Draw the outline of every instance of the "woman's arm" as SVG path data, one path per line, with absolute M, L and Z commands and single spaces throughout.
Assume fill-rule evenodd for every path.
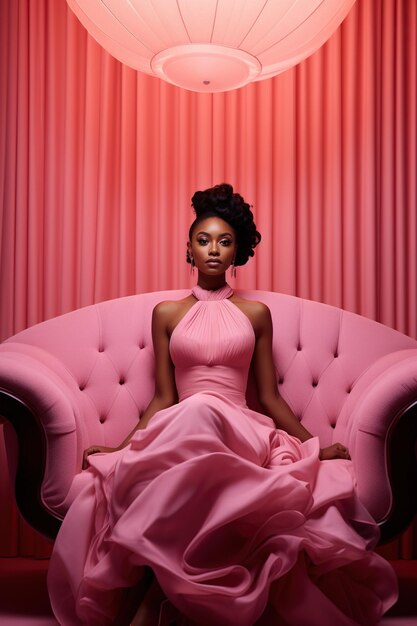
M 253 366 L 259 401 L 264 411 L 274 422 L 278 428 L 284 430 L 289 434 L 295 436 L 302 441 L 309 439 L 313 436 L 300 422 L 288 405 L 278 392 L 272 352 L 272 338 L 273 332 L 271 315 L 268 307 L 262 303 L 258 303 L 253 320 L 256 341 L 253 358 Z M 349 458 L 348 449 L 339 442 L 321 450 L 320 458 L 324 459 L 335 458 Z
M 176 403 L 178 399 L 175 381 L 174 368 L 169 351 L 169 323 L 172 318 L 174 303 L 168 302 L 162 302 L 155 306 L 152 316 L 152 336 L 155 359 L 155 391 L 152 399 L 137 424 L 122 442 L 117 447 L 113 448 L 98 445 L 89 447 L 84 451 L 83 460 L 83 468 L 88 467 L 88 455 L 100 452 L 111 452 L 119 450 L 125 447 L 129 442 L 134 433 L 139 429 L 144 429 L 148 424 L 155 413 Z
M 154 308 L 152 318 L 152 336 L 155 359 L 155 387 L 154 396 L 141 417 L 137 425 L 121 444 L 119 447 L 125 447 L 129 442 L 136 430 L 145 428 L 155 413 L 176 403 L 178 399 L 175 381 L 174 366 L 171 359 L 169 351 L 169 345 L 170 337 L 168 329 L 174 311 L 175 303 L 171 302 L 161 302 Z

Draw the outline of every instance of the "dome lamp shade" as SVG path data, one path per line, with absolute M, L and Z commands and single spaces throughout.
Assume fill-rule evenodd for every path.
M 355 0 L 66 0 L 69 6 L 87 30 L 105 50 L 117 59 L 135 69 L 158 77 L 168 82 L 191 91 L 212 93 L 233 90 L 254 81 L 270 78 L 296 65 L 317 50 L 337 29 L 352 7 Z

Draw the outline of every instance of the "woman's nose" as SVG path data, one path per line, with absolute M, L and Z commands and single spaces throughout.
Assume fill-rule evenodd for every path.
M 210 245 L 209 254 L 212 255 L 219 255 L 219 253 L 218 246 L 216 242 L 212 242 Z

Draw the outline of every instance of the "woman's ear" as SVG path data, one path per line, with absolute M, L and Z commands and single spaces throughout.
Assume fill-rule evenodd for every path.
M 192 258 L 191 246 L 191 242 L 189 240 L 187 243 L 187 258 Z

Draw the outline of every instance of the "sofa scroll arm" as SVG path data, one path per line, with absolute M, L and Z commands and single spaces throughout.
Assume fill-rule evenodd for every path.
M 388 472 L 390 480 L 393 500 L 391 509 L 387 517 L 379 523 L 380 531 L 380 544 L 386 543 L 396 538 L 411 524 L 417 513 L 417 401 L 399 413 L 393 423 L 388 434 L 387 445 Z
M 33 412 L 27 404 L 7 391 L 0 389 L 0 416 L 10 424 L 16 434 L 18 454 L 15 479 L 15 495 L 18 508 L 24 519 L 36 530 L 49 539 L 53 540 L 56 536 L 61 524 L 61 520 L 50 512 L 43 502 L 41 493 L 46 465 L 46 436 L 44 430 Z

